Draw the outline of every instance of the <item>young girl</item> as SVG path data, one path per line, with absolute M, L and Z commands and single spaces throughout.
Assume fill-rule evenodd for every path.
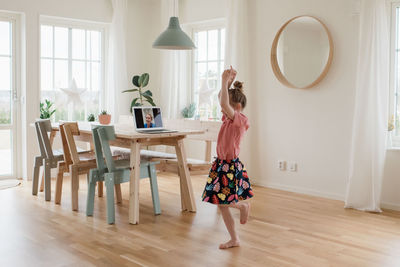
M 222 87 L 219 95 L 219 99 L 223 115 L 222 119 L 223 123 L 220 129 L 217 142 L 217 157 L 212 165 L 203 195 L 203 201 L 218 205 L 225 224 L 231 238 L 228 242 L 221 244 L 218 248 L 223 249 L 239 246 L 240 242 L 235 227 L 234 221 L 229 208 L 235 208 L 240 210 L 240 223 L 245 224 L 248 219 L 251 205 L 247 202 L 238 202 L 251 198 L 253 194 L 247 174 L 246 170 L 238 157 L 240 148 L 240 143 L 243 136 L 249 127 L 248 118 L 240 112 L 246 107 L 246 97 L 243 92 L 243 84 L 238 81 L 234 82 L 234 89 L 229 89 L 236 76 L 236 71 L 231 68 L 224 71 L 222 75 Z

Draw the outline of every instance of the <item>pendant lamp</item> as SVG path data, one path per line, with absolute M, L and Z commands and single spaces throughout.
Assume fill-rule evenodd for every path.
M 180 26 L 178 17 L 172 16 L 170 18 L 168 28 L 163 32 L 159 36 L 154 42 L 152 46 L 154 48 L 160 49 L 181 50 L 190 50 L 196 48 L 193 42 L 187 34 L 183 32 Z M 174 13 L 175 11 L 175 0 L 174 2 Z

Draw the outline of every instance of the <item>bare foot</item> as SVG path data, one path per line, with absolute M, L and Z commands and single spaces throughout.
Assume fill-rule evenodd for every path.
M 248 220 L 250 212 L 250 203 L 246 202 L 244 202 L 243 201 L 242 206 L 240 209 L 240 223 L 242 224 L 246 224 Z
M 220 244 L 219 249 L 226 249 L 234 247 L 239 247 L 240 245 L 240 241 L 236 240 L 231 240 L 225 243 Z

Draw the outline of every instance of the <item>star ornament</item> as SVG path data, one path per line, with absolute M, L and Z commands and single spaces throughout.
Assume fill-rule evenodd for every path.
M 209 104 L 211 101 L 212 91 L 213 93 L 214 89 L 210 89 L 207 84 L 207 80 L 203 80 L 202 82 L 201 80 L 201 85 L 199 91 L 198 90 L 199 96 L 199 105 L 204 104 Z
M 70 82 L 69 88 L 60 88 L 61 91 L 66 94 L 67 98 L 66 100 L 66 104 L 73 103 L 74 105 L 78 105 L 83 104 L 81 97 L 83 93 L 87 90 L 86 88 L 82 89 L 80 89 L 77 87 L 75 79 L 72 79 L 71 84 Z

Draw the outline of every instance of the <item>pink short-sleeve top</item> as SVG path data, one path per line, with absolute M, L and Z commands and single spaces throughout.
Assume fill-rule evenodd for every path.
M 249 126 L 248 118 L 243 114 L 237 111 L 235 111 L 233 119 L 228 118 L 224 114 L 222 117 L 222 125 L 219 132 L 217 142 L 217 155 L 219 159 L 224 160 L 230 160 L 238 158 L 240 150 L 240 143 L 244 134 L 248 130 Z

